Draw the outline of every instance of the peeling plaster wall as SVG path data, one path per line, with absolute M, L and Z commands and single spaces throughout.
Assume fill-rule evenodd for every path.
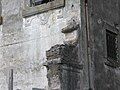
M 34 88 L 47 89 L 48 85 L 47 76 L 46 78 L 47 72 L 46 68 L 42 65 L 46 60 L 46 56 L 45 54 L 46 50 L 49 50 L 51 46 L 58 44 L 62 44 L 64 41 L 64 36 L 61 32 L 61 29 L 67 26 L 67 24 L 71 18 L 76 19 L 79 23 L 80 19 L 80 0 L 65 0 L 65 7 L 59 9 L 51 10 L 47 12 L 35 15 L 27 18 L 23 18 L 22 15 L 22 9 L 24 4 L 24 0 L 2 0 L 1 3 L 2 3 L 2 7 L 3 25 L 0 26 L 1 30 L 0 31 L 0 90 L 8 90 L 9 74 L 9 70 L 13 68 L 14 75 L 13 73 L 14 82 L 13 80 L 14 90 L 18 89 L 25 90 L 32 90 L 32 88 Z

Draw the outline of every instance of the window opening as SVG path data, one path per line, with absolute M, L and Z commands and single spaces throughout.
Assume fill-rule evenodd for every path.
M 108 30 L 106 30 L 106 36 L 107 50 L 107 57 L 108 59 L 117 60 L 117 34 L 112 32 Z

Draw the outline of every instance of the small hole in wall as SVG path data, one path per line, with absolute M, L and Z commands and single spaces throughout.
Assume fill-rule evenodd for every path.
M 59 10 L 59 13 L 61 13 L 61 10 Z
M 71 7 L 73 10 L 74 6 L 73 3 Z
M 75 22 L 74 18 L 73 21 L 74 22 Z
M 74 7 L 73 3 L 71 7 Z

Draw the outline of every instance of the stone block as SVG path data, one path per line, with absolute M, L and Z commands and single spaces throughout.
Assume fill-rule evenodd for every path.
M 78 85 L 80 82 L 80 77 L 81 71 L 83 67 L 83 66 L 78 63 L 79 59 L 78 61 L 78 56 L 76 48 L 78 49 L 77 46 L 61 45 L 56 45 L 52 47 L 51 48 L 51 49 L 46 52 L 47 60 L 48 61 L 44 64 L 47 68 L 47 72 L 48 70 L 47 74 L 49 87 L 50 90 L 79 90 L 80 88 L 80 86 Z

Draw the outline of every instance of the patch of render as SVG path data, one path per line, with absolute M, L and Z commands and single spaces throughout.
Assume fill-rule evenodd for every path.
M 40 58 L 46 58 L 45 55 L 46 50 L 47 50 L 51 49 L 49 48 L 57 44 L 63 44 L 64 39 L 64 35 L 61 33 L 61 29 L 67 26 L 68 21 L 72 18 L 76 17 L 79 18 L 79 11 L 78 7 L 79 7 L 78 1 L 80 0 L 76 1 L 68 0 L 68 1 L 66 0 L 66 7 L 64 8 L 59 9 L 51 11 L 41 14 L 37 15 L 27 18 L 24 19 L 24 29 L 26 30 L 23 30 L 28 32 L 26 32 L 27 34 L 30 30 L 30 34 L 34 35 L 33 36 L 33 38 L 37 38 L 40 43 L 38 46 L 39 46 L 43 49 L 41 49 Z M 73 3 L 75 7 L 71 7 L 72 5 Z M 72 8 L 74 9 L 71 9 Z
M 30 18 L 22 18 L 22 13 L 23 1 L 21 0 L 2 0 L 2 6 L 3 12 L 2 10 L 2 15 L 4 18 L 2 29 L 0 32 L 1 33 L 0 38 L 1 41 L 0 46 L 0 90 L 8 90 L 8 77 L 9 79 L 8 73 L 11 68 L 15 69 L 14 70 L 14 89 L 28 90 L 32 90 L 32 88 L 36 88 L 47 89 L 48 85 L 48 82 L 46 77 L 47 73 L 46 69 L 42 64 L 46 61 L 46 57 L 45 52 L 50 49 L 50 47 L 55 45 L 58 44 L 63 44 L 64 38 L 64 34 L 61 33 L 61 29 L 67 26 L 68 22 L 72 18 L 77 18 L 79 22 L 80 18 L 80 0 L 74 0 L 76 1 L 70 0 L 65 0 L 66 4 L 64 8 L 57 9 L 55 10 L 51 10 L 47 12 L 29 17 Z

